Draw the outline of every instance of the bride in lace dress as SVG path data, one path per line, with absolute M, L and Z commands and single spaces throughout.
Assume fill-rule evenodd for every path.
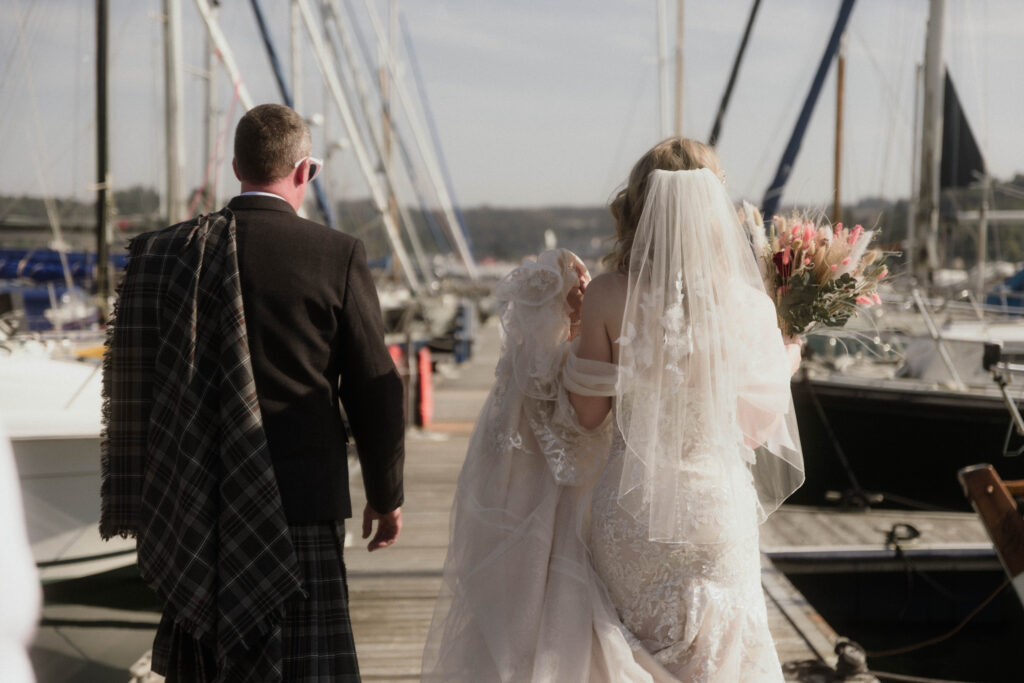
M 714 151 L 693 141 L 673 137 L 642 156 L 610 208 L 617 223 L 617 244 L 607 260 L 614 270 L 591 281 L 581 263 L 569 252 L 548 252 L 512 272 L 495 291 L 505 305 L 501 319 L 505 336 L 494 388 L 480 415 L 457 487 L 444 578 L 423 660 L 424 681 L 782 681 L 782 673 L 770 634 L 759 577 L 758 526 L 802 481 L 802 462 L 788 382 L 799 360 L 799 344 L 784 344 L 748 243 L 724 187 Z M 568 300 L 585 286 L 582 320 L 576 326 Z

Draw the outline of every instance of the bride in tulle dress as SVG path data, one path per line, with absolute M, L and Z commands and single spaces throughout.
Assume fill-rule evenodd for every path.
M 641 157 L 610 208 L 618 226 L 616 246 L 606 259 L 612 270 L 591 282 L 584 266 L 569 251 L 548 252 L 511 272 L 497 287 L 504 338 L 494 388 L 478 419 L 453 502 L 450 542 L 442 588 L 423 656 L 424 681 L 782 681 L 781 670 L 768 627 L 759 577 L 758 526 L 803 480 L 802 461 L 788 381 L 799 360 L 799 345 L 782 339 L 754 257 L 724 187 L 713 150 L 689 139 L 671 138 Z M 578 320 L 570 303 L 584 288 L 582 315 Z

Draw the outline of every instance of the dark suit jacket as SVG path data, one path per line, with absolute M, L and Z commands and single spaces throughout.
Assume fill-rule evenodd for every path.
M 404 420 L 402 384 L 384 342 L 384 331 L 377 293 L 367 266 L 364 246 L 359 240 L 298 216 L 286 201 L 263 195 L 236 196 L 228 205 L 236 217 L 239 270 L 250 351 L 259 404 L 288 522 L 310 522 L 351 517 L 345 430 L 338 403 L 343 403 L 357 446 L 368 502 L 379 513 L 388 513 L 403 503 Z

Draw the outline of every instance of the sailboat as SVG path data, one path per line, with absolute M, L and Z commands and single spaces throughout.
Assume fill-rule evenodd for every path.
M 0 395 L 0 418 L 10 440 L 20 481 L 30 545 L 42 580 L 46 582 L 75 578 L 128 565 L 135 561 L 135 542 L 123 538 L 104 544 L 98 537 L 100 466 L 100 378 L 98 358 L 75 353 L 73 339 L 65 337 L 61 341 L 27 340 L 9 343 L 8 352 L 0 354 L 0 383 L 5 389 Z
M 860 364 L 860 371 L 819 353 L 829 347 L 818 346 L 817 361 L 806 362 L 792 385 L 803 447 L 806 453 L 807 482 L 790 501 L 817 505 L 829 500 L 852 506 L 891 505 L 928 509 L 970 509 L 956 480 L 957 470 L 980 460 L 1000 460 L 1000 469 L 1007 477 L 1024 478 L 1024 459 L 1009 457 L 1021 454 L 1024 438 L 1016 431 L 1008 406 L 1014 399 L 996 385 L 981 366 L 983 342 L 1004 332 L 1008 344 L 1021 335 L 1015 323 L 984 324 L 980 336 L 969 337 L 963 325 L 955 342 L 930 315 L 932 305 L 921 291 L 913 290 L 893 297 L 902 310 L 896 317 L 908 324 L 903 330 L 871 331 L 877 344 L 927 350 L 928 359 L 896 366 L 874 363 Z M 927 227 L 930 261 L 917 265 L 934 267 L 940 191 L 950 158 L 958 151 L 961 157 L 960 182 L 980 160 L 980 152 L 965 155 L 961 149 L 941 148 L 940 139 L 958 137 L 947 132 L 957 117 L 945 116 L 947 134 L 943 136 L 943 110 L 961 112 L 942 61 L 941 40 L 945 0 L 932 0 L 926 45 L 925 101 L 923 111 L 920 184 L 916 223 Z M 765 199 L 767 216 L 773 213 L 800 145 L 799 123 Z M 844 0 L 830 46 L 835 45 L 852 8 L 852 0 Z M 814 98 L 831 57 L 827 52 L 811 90 Z M 805 126 L 814 103 L 810 99 L 800 117 Z M 972 318 L 979 307 L 964 308 Z M 951 316 L 956 306 L 948 306 L 945 313 Z

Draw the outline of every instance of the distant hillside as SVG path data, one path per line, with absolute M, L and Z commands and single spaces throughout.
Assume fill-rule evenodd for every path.
M 545 249 L 545 231 L 552 230 L 559 246 L 570 248 L 591 261 L 608 251 L 615 225 L 605 207 L 502 208 L 482 206 L 462 210 L 472 250 L 477 259 L 517 260 Z M 45 205 L 38 197 L 0 195 L 0 246 L 46 246 L 51 240 Z M 141 186 L 113 192 L 112 230 L 115 236 L 115 248 L 133 234 L 163 227 L 158 191 Z M 880 241 L 888 249 L 899 250 L 907 234 L 908 202 L 869 198 L 843 208 L 843 223 L 881 229 Z M 942 203 L 944 262 L 959 258 L 969 266 L 975 261 L 977 232 L 973 225 L 957 225 L 954 220 L 957 210 L 976 209 L 981 203 L 978 189 L 947 192 Z M 391 252 L 379 216 L 369 200 L 340 201 L 335 207 L 339 228 L 364 240 L 371 258 L 385 257 Z M 95 209 L 90 202 L 57 199 L 57 210 L 68 241 L 76 248 L 91 249 L 94 242 Z M 1024 222 L 990 226 L 989 257 L 1013 261 L 1024 261 Z M 409 211 L 426 253 L 448 252 L 443 217 L 437 212 L 426 213 L 417 209 Z M 1012 181 L 999 183 L 990 207 L 997 210 L 1024 209 L 1024 175 L 1017 175 Z

